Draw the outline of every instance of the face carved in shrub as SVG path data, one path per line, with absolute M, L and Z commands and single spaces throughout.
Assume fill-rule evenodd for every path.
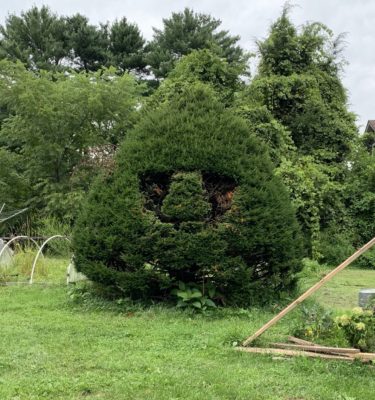
M 210 173 L 204 173 L 197 171 L 180 171 L 175 173 L 153 174 L 146 174 L 141 180 L 141 191 L 144 197 L 144 208 L 156 218 L 152 243 L 154 256 L 151 264 L 159 264 L 167 268 L 171 277 L 187 282 L 196 281 L 204 265 L 210 265 L 218 262 L 226 247 L 220 227 L 220 222 L 227 211 L 231 208 L 233 196 L 236 185 L 233 179 Z
M 194 172 L 179 172 L 172 174 L 148 174 L 143 177 L 142 181 L 141 190 L 145 198 L 145 209 L 153 211 L 162 222 L 173 222 L 177 228 L 181 222 L 198 222 L 213 223 L 228 210 L 230 209 L 236 185 L 233 179 L 216 175 L 211 173 L 201 173 L 196 171 Z

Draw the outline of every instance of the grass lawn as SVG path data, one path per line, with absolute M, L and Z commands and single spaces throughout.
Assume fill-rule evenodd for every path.
M 198 315 L 192 316 L 177 310 L 157 307 L 146 309 L 121 305 L 109 306 L 95 301 L 75 303 L 69 297 L 65 285 L 45 286 L 36 285 L 32 287 L 24 286 L 0 287 L 0 399 L 231 399 L 236 400 L 245 399 L 296 400 L 319 399 L 346 400 L 375 398 L 375 367 L 356 363 L 314 360 L 301 358 L 285 359 L 239 353 L 232 349 L 232 343 L 252 333 L 273 315 L 269 310 L 228 310 L 209 316 Z M 317 299 L 330 308 L 343 309 L 355 307 L 358 290 L 362 287 L 375 287 L 375 271 L 346 270 L 342 272 L 328 287 L 321 290 Z M 279 337 L 289 332 L 294 316 L 289 316 L 265 335 Z M 61 276 L 65 266 L 60 262 Z M 58 267 L 52 274 L 57 276 Z
M 347 268 L 342 271 L 320 289 L 312 298 L 328 309 L 343 311 L 351 309 L 358 306 L 358 299 L 359 291 L 363 288 L 375 288 L 375 270 L 367 270 L 355 268 Z M 310 272 L 307 276 L 303 276 L 301 284 L 301 290 L 306 290 L 326 275 L 331 270 L 321 266 L 318 271 Z

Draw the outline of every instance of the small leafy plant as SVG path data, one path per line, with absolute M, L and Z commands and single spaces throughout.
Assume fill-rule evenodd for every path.
M 326 310 L 318 304 L 314 304 L 310 306 L 301 307 L 301 313 L 298 319 L 297 325 L 294 330 L 293 334 L 298 337 L 311 341 L 322 341 L 327 342 L 333 345 L 346 345 L 346 341 L 345 336 L 336 323 L 331 311 Z
M 215 298 L 216 290 L 212 285 L 205 286 L 205 290 L 201 290 L 196 284 L 192 283 L 185 283 L 180 281 L 178 284 L 178 288 L 172 290 L 173 295 L 177 296 L 177 307 L 182 308 L 186 308 L 191 309 L 197 311 L 205 311 L 209 309 L 212 309 L 217 307 L 215 303 L 211 298 Z

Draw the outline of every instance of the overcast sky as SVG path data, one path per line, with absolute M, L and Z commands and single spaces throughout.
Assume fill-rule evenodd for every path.
M 152 27 L 161 27 L 163 18 L 168 17 L 172 11 L 180 11 L 187 6 L 198 12 L 208 13 L 222 21 L 222 27 L 230 31 L 234 35 L 241 35 L 241 45 L 246 49 L 255 50 L 254 39 L 266 37 L 270 25 L 279 15 L 285 0 L 234 0 L 230 4 L 229 0 L 156 0 L 50 0 L 0 0 L 0 24 L 4 23 L 6 16 L 10 13 L 18 14 L 34 5 L 47 5 L 55 12 L 62 15 L 70 15 L 78 12 L 87 16 L 92 23 L 112 21 L 117 18 L 125 17 L 129 20 L 137 23 L 146 39 L 152 38 Z M 358 115 L 357 124 L 363 128 L 368 119 L 375 119 L 375 111 L 373 95 L 375 91 L 375 53 L 374 49 L 375 29 L 375 0 L 297 0 L 292 3 L 296 4 L 291 13 L 292 20 L 298 25 L 311 21 L 323 22 L 337 34 L 347 32 L 347 46 L 344 54 L 349 64 L 345 69 L 343 76 L 343 82 L 349 93 L 350 109 Z

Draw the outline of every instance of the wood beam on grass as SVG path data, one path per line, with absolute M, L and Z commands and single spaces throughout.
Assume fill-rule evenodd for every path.
M 270 348 L 246 347 L 237 347 L 236 350 L 249 353 L 266 354 L 272 355 L 293 357 L 294 356 L 300 356 L 312 358 L 328 359 L 333 360 L 349 361 L 353 361 L 355 357 L 351 357 L 342 355 L 334 355 L 317 353 L 313 352 L 293 350 L 282 349 Z M 367 359 L 361 361 L 368 361 Z
M 316 346 L 316 344 L 312 342 L 298 338 L 297 338 L 293 336 L 288 336 L 287 338 L 289 342 L 297 344 L 304 345 Z
M 271 343 L 271 346 L 283 349 L 297 350 L 313 352 L 331 354 L 336 354 L 351 355 L 360 353 L 360 349 L 350 348 L 343 348 L 333 347 L 314 345 L 289 344 L 287 343 Z
M 358 359 L 364 361 L 375 361 L 375 353 L 358 353 L 353 355 L 354 359 Z

